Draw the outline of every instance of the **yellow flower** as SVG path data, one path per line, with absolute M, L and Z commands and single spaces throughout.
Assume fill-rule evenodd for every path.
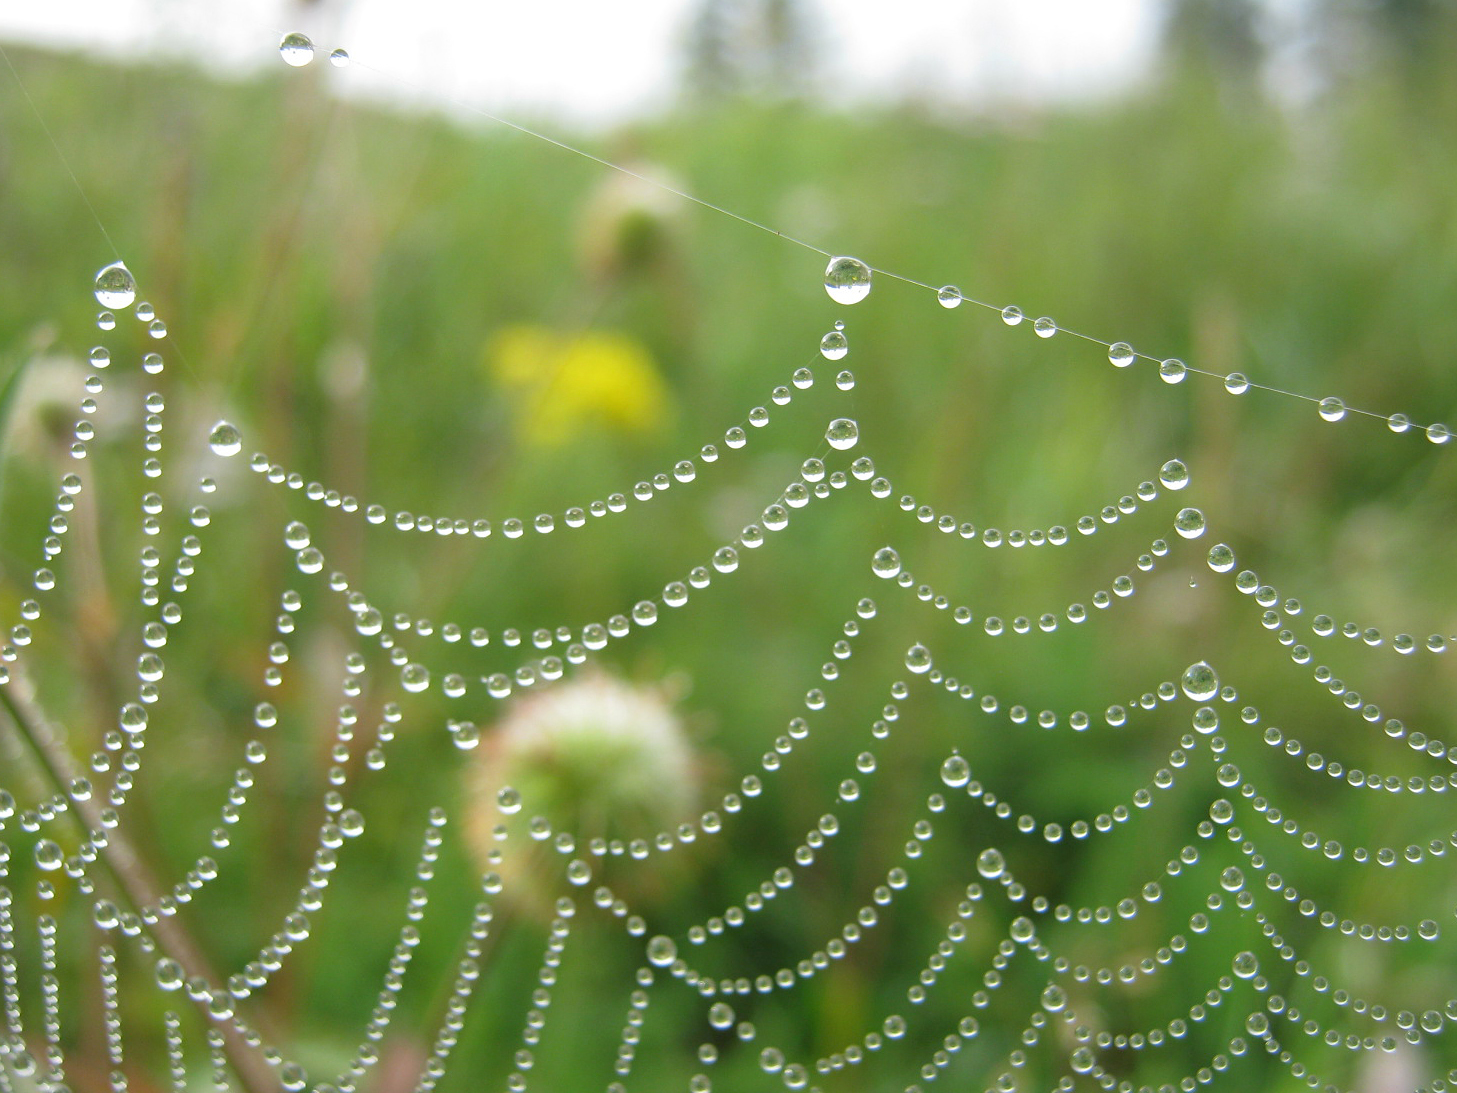
M 492 339 L 487 356 L 490 372 L 502 388 L 513 398 L 521 437 L 530 445 L 559 446 L 589 428 L 631 434 L 651 433 L 663 425 L 671 412 L 670 397 L 651 354 L 641 342 L 627 334 L 614 331 L 586 331 L 568 335 L 539 326 L 522 324 L 505 328 Z

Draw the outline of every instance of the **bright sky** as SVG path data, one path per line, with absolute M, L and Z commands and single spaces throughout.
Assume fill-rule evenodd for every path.
M 607 122 L 659 104 L 671 93 L 679 74 L 680 46 L 696 0 L 555 0 L 328 0 L 307 6 L 292 0 L 57 0 L 53 3 L 0 3 L 0 35 L 129 55 L 144 50 L 166 52 L 229 71 L 280 63 L 274 50 L 282 31 L 303 30 L 325 51 L 342 45 L 361 63 L 340 76 L 367 93 L 435 102 L 456 98 L 478 108 L 506 113 L 541 108 L 582 121 Z M 1106 93 L 1139 78 L 1152 55 L 1157 35 L 1158 0 L 804 0 L 824 31 L 825 76 L 852 101 L 906 89 L 949 98 L 1067 98 Z

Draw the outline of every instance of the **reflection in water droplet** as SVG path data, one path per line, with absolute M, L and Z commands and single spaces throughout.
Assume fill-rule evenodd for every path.
M 1008 305 L 1002 309 L 1001 314 L 1003 320 L 1006 325 L 1013 326 L 1020 324 L 1023 320 L 1024 316 L 1023 312 L 1016 305 Z
M 826 360 L 837 361 L 845 357 L 848 352 L 848 338 L 842 333 L 836 329 L 825 334 L 820 341 L 820 353 Z
M 1211 547 L 1208 556 L 1208 564 L 1212 571 L 1221 573 L 1226 572 L 1234 567 L 1236 560 L 1234 552 L 1227 544 L 1221 543 Z
M 840 418 L 834 420 L 829 424 L 825 436 L 831 447 L 837 450 L 847 450 L 854 447 L 859 440 L 858 425 L 854 419 Z
M 1200 661 L 1188 667 L 1182 676 L 1181 685 L 1185 694 L 1194 701 L 1204 702 L 1213 698 L 1219 692 L 1219 679 L 1213 668 L 1206 662 Z
M 1167 489 L 1176 490 L 1184 488 L 1188 483 L 1190 477 L 1186 466 L 1180 460 L 1170 460 L 1161 467 L 1159 474 L 1160 481 Z
M 330 63 L 335 67 L 347 67 L 351 59 L 349 54 L 344 48 L 337 48 L 330 52 L 329 59 Z
M 1342 420 L 1346 415 L 1346 406 L 1340 398 L 1334 397 L 1328 397 L 1320 400 L 1318 408 L 1319 413 L 1323 420 L 1330 422 L 1336 422 Z
M 953 309 L 959 306 L 962 301 L 962 297 L 959 288 L 953 285 L 945 285 L 937 293 L 938 300 L 943 308 Z
M 1230 394 L 1241 395 L 1248 391 L 1251 383 L 1244 374 L 1239 372 L 1231 372 L 1224 379 L 1225 388 Z
M 302 67 L 307 65 L 313 60 L 314 46 L 312 41 L 308 36 L 298 32 L 292 32 L 285 35 L 280 42 L 279 51 L 281 57 L 285 63 L 293 67 Z
M 1167 383 L 1172 384 L 1181 383 L 1185 378 L 1187 370 L 1184 362 L 1175 358 L 1171 358 L 1161 361 L 1159 368 L 1160 377 Z
M 932 659 L 929 649 L 918 643 L 909 648 L 905 658 L 905 662 L 908 669 L 918 674 L 923 674 L 931 669 Z
M 1205 519 L 1201 511 L 1195 508 L 1185 508 L 1176 513 L 1174 528 L 1180 536 L 1187 539 L 1194 539 L 1203 535 L 1206 527 Z
M 1058 329 L 1055 321 L 1051 317 L 1043 316 L 1035 320 L 1034 325 L 1034 330 L 1037 335 L 1042 338 L 1049 338 L 1055 335 Z
M 1115 367 L 1124 368 L 1132 364 L 1136 358 L 1136 354 L 1130 344 L 1125 342 L 1117 342 L 1109 347 L 1109 360 Z
M 901 572 L 901 561 L 898 554 L 893 548 L 887 546 L 878 550 L 872 558 L 872 569 L 875 575 L 884 578 L 893 578 Z
M 858 303 L 869 294 L 871 287 L 871 269 L 863 262 L 850 256 L 840 256 L 831 259 L 825 270 L 824 283 L 827 293 L 835 302 L 846 305 Z
M 136 297 L 136 284 L 134 278 L 123 262 L 117 262 L 106 266 L 99 271 L 95 280 L 95 298 L 103 307 L 115 309 L 130 306 Z
M 241 451 L 242 443 L 241 435 L 237 428 L 227 421 L 219 421 L 213 428 L 209 436 L 209 445 L 212 451 L 217 455 L 229 457 L 236 455 Z

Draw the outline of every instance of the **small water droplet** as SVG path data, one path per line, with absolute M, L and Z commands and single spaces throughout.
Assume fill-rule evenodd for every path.
M 848 352 L 848 339 L 840 330 L 832 330 L 824 335 L 820 342 L 820 353 L 826 360 L 837 361 L 844 358 Z
M 944 308 L 951 309 L 957 308 L 963 300 L 961 293 L 958 287 L 954 285 L 947 285 L 939 289 L 937 295 L 938 301 Z
M 1001 852 L 994 848 L 987 848 L 980 853 L 977 860 L 977 869 L 981 876 L 987 879 L 995 879 L 1001 876 L 1005 870 L 1005 861 Z
M 1162 361 L 1159 366 L 1159 375 L 1166 383 L 1173 384 L 1182 383 L 1187 373 L 1187 369 L 1183 361 L 1176 358 L 1170 358 Z
M 901 561 L 899 555 L 892 547 L 887 546 L 877 550 L 872 559 L 872 569 L 876 576 L 889 579 L 896 577 L 901 571 Z
M 1020 324 L 1023 320 L 1024 316 L 1023 312 L 1019 308 L 1014 305 L 1008 305 L 1001 310 L 1001 317 L 1006 325 L 1013 326 Z
M 855 378 L 852 372 L 846 370 L 838 372 L 835 378 L 835 383 L 837 388 L 842 391 L 848 391 L 853 389 L 855 385 Z
M 1398 434 L 1404 433 L 1410 429 L 1411 423 L 1407 415 L 1399 413 L 1393 413 L 1387 420 L 1388 426 L 1391 431 Z
M 813 385 L 814 379 L 812 371 L 806 367 L 801 367 L 794 372 L 792 378 L 795 387 L 802 389 L 807 389 Z
M 1449 427 L 1442 423 L 1433 423 L 1426 428 L 1425 433 L 1427 438 L 1431 443 L 1441 445 L 1449 442 L 1451 435 Z
M 279 51 L 281 57 L 285 63 L 293 67 L 302 67 L 307 65 L 312 61 L 314 53 L 314 44 L 308 36 L 299 32 L 292 32 L 285 35 L 280 42 Z
M 1218 677 L 1213 668 L 1206 662 L 1200 661 L 1188 667 L 1181 678 L 1181 685 L 1184 692 L 1190 699 L 1200 702 L 1208 701 L 1218 694 L 1220 684 Z
M 54 841 L 47 838 L 42 838 L 35 844 L 34 855 L 37 866 L 41 869 L 47 871 L 54 871 L 59 869 L 64 862 L 64 850 Z
M 1058 329 L 1056 322 L 1050 317 L 1046 316 L 1042 316 L 1035 320 L 1034 325 L 1034 330 L 1037 335 L 1042 338 L 1049 338 L 1055 335 Z
M 351 59 L 349 53 L 344 48 L 336 48 L 330 52 L 329 58 L 330 64 L 338 68 L 347 67 L 350 63 Z
M 1111 345 L 1109 349 L 1109 361 L 1116 367 L 1125 368 L 1132 364 L 1136 357 L 1135 352 L 1130 344 L 1125 342 L 1118 342 Z
M 1339 398 L 1331 396 L 1321 399 L 1318 408 L 1320 416 L 1327 422 L 1336 422 L 1342 420 L 1346 414 L 1346 407 L 1343 401 Z
M 949 787 L 956 788 L 966 785 L 970 778 L 971 770 L 969 763 L 959 754 L 954 754 L 943 762 L 941 770 L 942 781 Z
M 1185 464 L 1178 460 L 1170 460 L 1161 467 L 1159 474 L 1160 482 L 1167 488 L 1173 490 L 1183 489 L 1189 483 L 1189 473 Z
M 911 646 L 907 652 L 905 659 L 906 666 L 911 671 L 918 674 L 923 674 L 930 670 L 932 663 L 932 658 L 929 650 L 923 645 L 918 643 Z
M 96 324 L 98 328 L 104 331 L 109 331 L 115 329 L 116 323 L 114 314 L 110 311 L 104 310 L 98 313 L 96 320 Z
M 709 1022 L 714 1028 L 721 1029 L 729 1028 L 734 1022 L 736 1014 L 731 1005 L 724 1002 L 717 1002 L 710 1007 L 708 1016 Z
M 824 281 L 825 288 L 831 299 L 840 304 L 851 305 L 862 301 L 870 292 L 872 275 L 869 266 L 855 257 L 839 256 L 831 259 L 825 270 Z
M 1236 560 L 1234 552 L 1227 544 L 1219 543 L 1210 548 L 1208 556 L 1208 565 L 1214 572 L 1225 573 L 1234 567 Z
M 229 422 L 224 420 L 218 422 L 213 428 L 209 436 L 209 446 L 214 453 L 221 456 L 230 457 L 236 455 L 241 451 L 242 439 L 239 430 Z
M 401 672 L 401 684 L 404 689 L 412 693 L 420 693 L 429 688 L 430 674 L 427 668 L 417 663 L 409 663 L 404 666 Z
M 858 443 L 859 435 L 857 421 L 847 418 L 839 418 L 834 420 L 829 424 L 825 436 L 827 443 L 836 450 L 847 450 L 854 447 Z
M 1231 372 L 1225 376 L 1224 384 L 1227 392 L 1234 395 L 1240 395 L 1246 393 L 1250 386 L 1250 382 L 1244 374 L 1239 372 Z
M 131 305 L 136 295 L 136 281 L 123 262 L 116 262 L 102 268 L 96 275 L 94 293 L 96 299 L 103 307 L 113 309 L 123 308 Z
M 522 805 L 522 800 L 519 791 L 510 786 L 504 786 L 497 792 L 497 807 L 502 813 L 510 815 L 520 811 Z
M 167 335 L 167 329 L 165 323 L 159 319 L 152 320 L 148 327 L 148 333 L 151 338 L 158 340 L 165 338 Z

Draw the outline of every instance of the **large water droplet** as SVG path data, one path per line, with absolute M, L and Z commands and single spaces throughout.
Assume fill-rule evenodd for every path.
M 859 436 L 857 423 L 854 419 L 840 418 L 832 421 L 829 425 L 825 434 L 826 440 L 832 448 L 839 450 L 846 450 L 852 448 L 858 443 Z
M 865 263 L 854 257 L 840 256 L 832 258 L 826 268 L 824 280 L 825 289 L 832 300 L 841 304 L 850 305 L 860 302 L 869 294 L 871 287 L 871 270 Z
M 677 951 L 676 946 L 672 939 L 664 935 L 655 935 L 647 944 L 647 956 L 650 963 L 660 967 L 671 965 L 677 957 Z
M 1181 685 L 1184 692 L 1190 699 L 1200 702 L 1210 701 L 1218 692 L 1220 684 L 1217 674 L 1207 662 L 1200 661 L 1188 667 L 1181 678 Z
M 848 340 L 845 334 L 839 330 L 832 330 L 823 336 L 820 343 L 820 353 L 826 360 L 837 361 L 845 357 L 848 352 Z M 803 387 L 808 384 L 798 384 Z
M 230 457 L 236 455 L 241 451 L 242 443 L 241 434 L 237 428 L 226 420 L 218 422 L 213 428 L 209 436 L 209 446 L 214 453 L 221 456 Z
M 136 295 L 136 285 L 134 277 L 121 261 L 103 267 L 98 273 L 95 282 L 95 297 L 103 307 L 116 309 L 130 306 Z
M 872 558 L 872 570 L 878 576 L 884 578 L 893 578 L 901 572 L 901 561 L 898 554 L 893 548 L 887 546 L 878 550 Z
M 293 67 L 302 67 L 307 65 L 312 61 L 314 53 L 314 44 L 308 36 L 299 32 L 292 32 L 284 35 L 279 46 L 279 53 L 284 62 Z
M 1227 572 L 1235 566 L 1236 558 L 1234 552 L 1227 544 L 1220 543 L 1210 548 L 1208 556 L 1208 566 L 1215 572 Z
M 1186 508 L 1181 510 L 1176 514 L 1174 526 L 1180 536 L 1187 539 L 1194 539 L 1203 535 L 1206 525 L 1205 519 L 1201 511 L 1195 508 Z
M 1180 460 L 1170 460 L 1161 467 L 1159 474 L 1160 482 L 1167 488 L 1174 490 L 1183 489 L 1189 482 L 1189 473 L 1186 466 Z

